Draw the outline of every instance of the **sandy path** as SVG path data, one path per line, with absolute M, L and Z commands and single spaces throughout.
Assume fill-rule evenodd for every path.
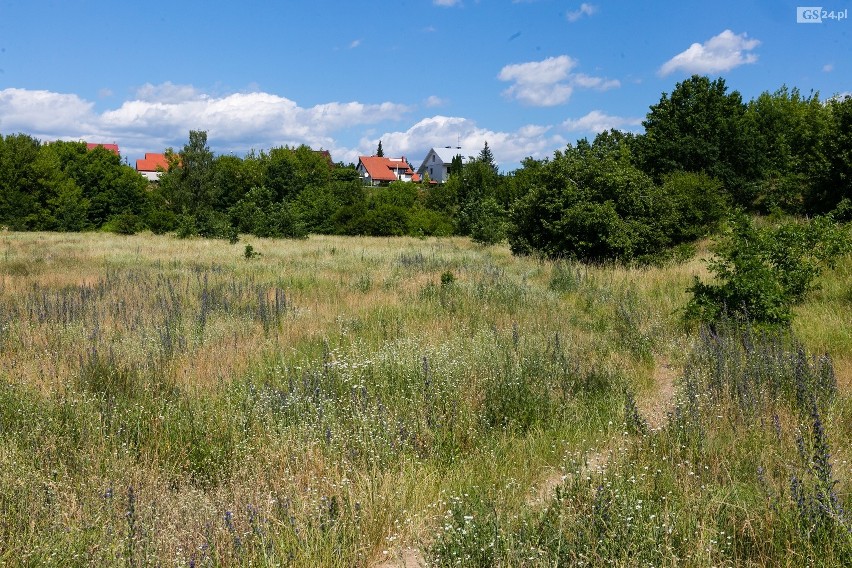
M 636 404 L 642 417 L 646 419 L 651 430 L 660 430 L 665 424 L 668 413 L 673 409 L 676 392 L 676 381 L 680 374 L 680 369 L 672 364 L 666 359 L 662 359 L 656 366 L 653 374 L 654 386 L 648 393 L 637 399 Z

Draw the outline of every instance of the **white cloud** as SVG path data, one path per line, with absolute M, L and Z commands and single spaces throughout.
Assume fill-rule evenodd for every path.
M 562 126 L 565 130 L 575 132 L 588 132 L 597 133 L 613 129 L 621 130 L 627 127 L 635 127 L 641 125 L 642 118 L 632 118 L 609 115 L 599 110 L 593 110 L 582 117 L 577 119 L 569 119 L 563 122 Z
M 447 100 L 434 95 L 430 95 L 424 102 L 424 104 L 427 108 L 431 108 L 445 105 L 447 104 Z
M 587 3 L 582 3 L 578 9 L 574 11 L 569 11 L 566 15 L 567 20 L 572 23 L 573 23 L 585 16 L 591 16 L 596 13 L 598 9 L 597 6 Z
M 94 103 L 84 100 L 73 94 L 63 94 L 42 90 L 30 90 L 10 88 L 0 91 L 0 130 L 8 133 L 19 131 L 28 132 L 35 131 L 36 133 L 90 130 L 98 119 L 93 112 Z
M 599 77 L 594 77 L 583 74 L 575 74 L 572 78 L 573 83 L 578 86 L 586 88 L 591 88 L 599 90 L 607 90 L 620 87 L 620 81 L 601 78 Z
M 755 63 L 758 58 L 757 54 L 751 52 L 760 44 L 759 40 L 748 38 L 746 33 L 736 34 L 727 29 L 702 44 L 694 43 L 686 50 L 677 55 L 662 65 L 658 72 L 659 76 L 665 76 L 678 71 L 689 73 L 714 73 L 728 71 L 741 65 Z
M 451 7 L 461 4 L 461 0 L 433 0 L 433 4 L 437 6 Z
M 620 86 L 620 82 L 571 72 L 577 66 L 578 61 L 566 55 L 561 55 L 543 60 L 504 66 L 498 75 L 498 80 L 515 83 L 502 93 L 509 98 L 515 99 L 532 106 L 554 106 L 567 102 L 576 87 L 606 90 Z
M 525 84 L 552 84 L 564 80 L 572 68 L 576 66 L 577 61 L 566 55 L 556 56 L 540 61 L 506 65 L 500 72 L 498 78 L 503 81 L 514 81 Z
M 191 87 L 165 83 L 161 85 L 143 85 L 133 100 L 126 101 L 117 108 L 96 113 L 93 103 L 71 94 L 15 89 L 0 90 L 0 129 L 5 132 L 26 132 L 42 140 L 79 139 L 117 141 L 125 154 L 140 155 L 146 151 L 160 151 L 169 146 L 178 147 L 184 143 L 189 130 L 206 130 L 217 151 L 243 152 L 251 148 L 263 149 L 287 144 L 296 145 L 304 143 L 316 148 L 334 149 L 337 145 L 334 135 L 349 128 L 365 125 L 400 120 L 412 109 L 408 106 L 389 102 L 370 104 L 355 102 L 330 102 L 305 108 L 290 99 L 263 92 L 239 93 L 222 96 L 213 96 L 202 93 Z
M 147 83 L 136 90 L 136 96 L 137 100 L 151 102 L 155 101 L 165 103 L 179 103 L 194 100 L 204 99 L 204 95 L 190 85 L 177 85 L 167 81 L 167 82 L 157 85 Z
M 357 40 L 353 40 L 349 45 L 349 49 L 354 49 L 360 46 L 360 45 L 362 41 L 361 39 L 355 39 Z
M 519 163 L 522 159 L 529 156 L 540 158 L 548 156 L 556 149 L 566 145 L 568 140 L 557 134 L 547 135 L 550 126 L 528 125 L 513 132 L 504 132 L 494 131 L 479 127 L 475 122 L 467 118 L 442 116 L 438 115 L 421 120 L 405 131 L 386 132 L 378 136 L 362 139 L 359 145 L 364 152 L 371 152 L 381 138 L 386 154 L 396 156 L 405 155 L 416 168 L 430 148 L 451 145 L 478 152 L 487 141 L 494 154 L 496 162 L 502 165 Z
M 827 73 L 833 72 L 834 68 L 834 64 L 832 63 L 828 63 L 823 66 L 822 70 Z

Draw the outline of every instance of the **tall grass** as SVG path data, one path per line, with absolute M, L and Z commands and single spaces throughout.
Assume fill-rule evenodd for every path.
M 366 566 L 397 562 L 406 547 L 434 565 L 673 564 L 709 565 L 841 562 L 848 558 L 849 450 L 844 444 L 852 418 L 843 362 L 814 351 L 819 330 L 788 337 L 761 337 L 738 331 L 715 336 L 684 331 L 677 311 L 698 262 L 653 269 L 582 266 L 512 257 L 504 248 L 482 248 L 465 240 L 373 239 L 314 237 L 302 242 L 252 240 L 261 256 L 247 260 L 240 245 L 165 237 L 2 233 L 0 245 L 0 563 L 11 565 Z M 683 366 L 680 397 L 667 406 L 671 418 L 660 429 L 648 429 L 633 397 L 654 398 L 654 371 L 662 360 Z M 846 302 L 828 280 L 831 302 Z

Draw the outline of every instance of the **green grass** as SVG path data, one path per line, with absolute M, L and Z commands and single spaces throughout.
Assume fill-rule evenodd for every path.
M 707 276 L 700 260 L 657 268 L 585 266 L 514 257 L 503 247 L 482 248 L 463 239 L 384 239 L 313 237 L 305 241 L 251 240 L 258 257 L 245 259 L 244 244 L 140 235 L 1 233 L 0 246 L 0 563 L 7 565 L 374 566 L 410 554 L 433 565 L 692 565 L 841 564 L 849 559 L 850 453 L 852 339 L 845 334 L 850 258 L 824 277 L 821 290 L 798 310 L 794 338 L 776 338 L 751 351 L 734 331 L 722 343 L 684 328 L 679 317 L 693 273 Z M 797 393 L 822 393 L 824 378 L 809 353 L 834 355 L 835 392 L 817 395 L 819 424 Z M 678 369 L 677 400 L 666 400 L 657 376 L 664 362 Z M 635 427 L 645 412 L 663 417 L 649 429 Z M 838 507 L 824 512 L 827 495 Z

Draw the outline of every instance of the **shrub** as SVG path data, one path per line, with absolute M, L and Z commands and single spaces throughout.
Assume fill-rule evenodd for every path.
M 244 257 L 247 261 L 257 257 L 261 255 L 261 253 L 257 252 L 251 244 L 246 244 L 244 251 Z
M 679 171 L 670 174 L 663 179 L 662 186 L 663 193 L 671 197 L 678 217 L 678 222 L 673 228 L 674 232 L 673 240 L 677 242 L 694 240 L 705 236 L 717 229 L 719 224 L 724 218 L 727 212 L 727 205 L 721 182 L 703 173 L 683 172 Z
M 634 261 L 657 254 L 673 244 L 674 227 L 680 222 L 672 199 L 645 174 L 632 165 L 625 141 L 609 144 L 603 136 L 591 146 L 585 141 L 556 154 L 552 160 L 520 174 L 532 188 L 514 203 L 510 212 L 509 245 L 515 254 L 537 253 L 552 258 L 569 258 L 597 262 L 608 260 Z
M 475 209 L 470 229 L 470 235 L 473 241 L 485 245 L 491 245 L 496 244 L 502 241 L 506 238 L 506 228 L 505 213 L 495 199 L 489 197 L 484 199 L 478 203 Z
M 373 209 L 367 209 L 362 216 L 352 219 L 349 223 L 346 230 L 348 234 L 356 234 L 370 236 L 400 236 L 408 234 L 409 216 L 409 211 L 403 207 L 386 203 L 382 203 Z
M 228 239 L 231 232 L 231 224 L 229 218 L 223 213 L 209 209 L 197 211 L 195 218 L 195 222 L 199 235 L 206 238 Z
M 432 210 L 419 207 L 414 207 L 410 213 L 409 226 L 410 233 L 415 236 L 449 236 L 453 234 L 453 226 L 451 218 L 445 214 Z
M 176 237 L 182 239 L 190 238 L 199 234 L 195 217 L 191 215 L 184 214 L 179 216 L 177 219 L 176 229 Z
M 164 234 L 170 231 L 176 230 L 178 226 L 178 218 L 172 211 L 161 209 L 151 208 L 146 213 L 144 217 L 144 224 L 155 234 Z
M 757 228 L 747 216 L 740 214 L 733 218 L 731 233 L 716 247 L 717 258 L 709 263 L 710 270 L 718 279 L 718 283 L 703 283 L 697 277 L 689 290 L 693 295 L 686 308 L 687 319 L 709 322 L 717 322 L 726 316 L 738 320 L 749 320 L 757 324 L 788 325 L 792 318 L 792 306 L 802 301 L 806 294 L 815 287 L 815 280 L 824 268 L 833 266 L 835 259 L 850 248 L 842 229 L 828 217 L 819 217 L 807 223 L 787 222 L 777 227 Z
M 133 235 L 138 232 L 142 225 L 141 219 L 136 215 L 130 212 L 126 212 L 113 216 L 103 227 L 104 230 L 115 233 L 125 235 Z

